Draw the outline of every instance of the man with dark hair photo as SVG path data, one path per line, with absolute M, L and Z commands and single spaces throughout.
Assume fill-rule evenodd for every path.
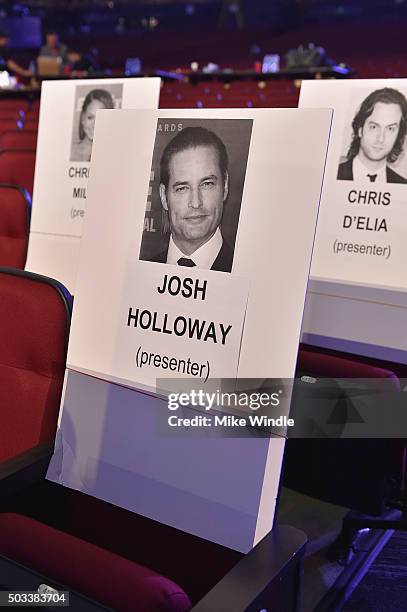
M 185 127 L 166 146 L 161 157 L 160 166 L 160 198 L 170 233 L 168 248 L 150 260 L 156 262 L 228 272 L 232 270 L 233 252 L 223 238 L 220 228 L 224 205 L 228 195 L 229 185 L 227 150 L 223 142 L 214 132 L 202 127 Z
M 346 161 L 339 164 L 337 180 L 363 180 L 372 182 L 395 183 L 407 183 L 407 179 L 394 171 L 388 164 L 397 161 L 403 149 L 407 128 L 407 101 L 404 95 L 394 88 L 385 88 L 372 92 L 362 103 L 352 122 L 353 134 Z

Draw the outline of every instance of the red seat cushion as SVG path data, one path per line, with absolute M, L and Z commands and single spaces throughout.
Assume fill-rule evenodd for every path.
M 45 279 L 23 272 L 18 275 L 0 270 L 0 462 L 8 459 L 38 444 L 51 440 L 55 433 L 65 368 L 66 344 L 69 324 L 66 303 L 57 289 Z
M 26 196 L 20 189 L 10 186 L 0 185 L 0 266 L 24 269 L 26 258 L 28 240 L 29 224 L 29 207 Z
M 11 513 L 0 514 L 0 554 L 12 559 L 105 605 L 124 612 L 186 612 L 191 606 L 189 599 L 182 589 L 170 580 L 145 567 L 84 541 L 24 516 Z

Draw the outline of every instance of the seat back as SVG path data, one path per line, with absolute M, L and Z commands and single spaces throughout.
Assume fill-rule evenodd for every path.
M 332 503 L 370 514 L 377 515 L 382 513 L 385 498 L 392 495 L 391 484 L 400 473 L 394 458 L 396 448 L 396 456 L 402 461 L 403 443 L 397 440 L 376 438 L 314 438 L 310 437 L 301 439 L 289 439 L 286 445 L 284 461 L 283 479 L 284 485 L 310 496 Z M 335 383 L 335 379 L 372 379 L 380 381 L 380 389 L 392 393 L 400 391 L 400 382 L 398 377 L 389 369 L 375 365 L 352 356 L 348 358 L 309 350 L 299 350 L 296 375 L 297 379 L 293 394 L 291 416 L 305 415 L 325 397 L 327 412 L 325 422 L 335 426 L 340 436 L 343 427 L 334 414 L 333 408 L 346 405 L 352 409 L 352 399 Z M 366 383 L 367 396 L 370 391 Z
M 0 269 L 0 461 L 4 461 L 21 453 L 39 444 L 52 440 L 56 430 L 65 367 L 67 343 L 71 309 L 71 298 L 65 288 L 56 281 L 28 272 L 4 268 Z
M 30 116 L 30 115 L 25 118 L 24 123 L 24 129 L 34 130 L 38 130 L 39 122 L 39 117 L 34 115 Z
M 361 356 L 357 359 L 342 357 L 309 350 L 301 349 L 298 354 L 297 369 L 300 373 L 311 373 L 319 377 L 344 378 L 369 379 L 387 379 L 398 391 L 399 387 L 399 380 L 394 372 L 385 368 L 362 361 Z
M 34 151 L 36 151 L 38 132 L 35 130 L 19 130 L 8 130 L 0 134 L 0 150 L 17 150 L 24 149 Z
M 16 121 L 23 120 L 24 118 L 24 112 L 21 110 L 2 110 L 0 107 L 0 123 L 4 122 L 5 121 Z
M 23 125 L 23 120 L 22 118 L 18 119 L 17 117 L 10 118 L 0 117 L 0 133 L 4 131 L 9 130 L 21 129 Z
M 18 150 L 8 150 L 0 151 L 0 183 L 5 183 L 20 186 L 27 190 L 31 197 L 32 196 L 34 179 L 35 163 L 35 152 L 31 150 L 20 149 Z
M 31 204 L 29 196 L 22 188 L 12 185 L 0 184 L 0 266 L 24 269 L 27 252 L 29 229 L 30 208 Z
M 20 113 L 20 115 L 22 111 L 24 113 L 28 108 L 28 100 L 20 99 L 0 99 L 0 112 L 3 113 L 13 111 Z

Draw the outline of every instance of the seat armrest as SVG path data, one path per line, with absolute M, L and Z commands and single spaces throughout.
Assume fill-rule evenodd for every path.
M 53 580 L 0 554 L 0 591 L 28 591 L 35 592 L 42 583 L 54 589 L 58 592 L 69 592 L 69 608 L 78 612 L 113 612 L 112 610 L 93 600 Z M 39 610 L 47 610 L 49 607 L 40 607 Z M 53 606 L 51 609 L 56 610 Z
M 271 610 L 283 609 L 289 612 L 299 611 L 299 599 L 301 583 L 302 565 L 307 539 L 304 533 L 297 529 L 289 526 L 278 526 L 271 531 L 248 553 L 237 563 L 219 583 L 192 608 L 191 612 L 208 612 L 233 610 L 233 612 L 257 612 L 263 608 Z M 287 602 L 284 598 L 290 593 L 293 601 Z
M 32 448 L 27 451 L 0 464 L 0 501 L 9 497 L 44 478 L 53 452 L 54 442 L 46 442 Z
M 192 608 L 190 612 L 230 612 L 257 612 L 262 609 L 277 610 L 283 609 L 287 612 L 297 612 L 299 608 L 299 600 L 302 570 L 302 563 L 307 539 L 304 533 L 292 527 L 280 526 L 270 532 L 261 542 L 242 558 L 234 568 L 206 595 Z M 41 574 L 0 554 L 0 589 L 36 591 L 40 583 L 44 583 L 59 591 L 70 591 L 70 606 L 79 611 L 92 612 L 110 610 L 104 606 Z

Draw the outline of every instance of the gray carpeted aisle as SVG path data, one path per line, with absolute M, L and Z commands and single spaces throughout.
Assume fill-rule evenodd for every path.
M 395 532 L 378 556 L 343 608 L 347 612 L 407 612 L 407 532 Z

